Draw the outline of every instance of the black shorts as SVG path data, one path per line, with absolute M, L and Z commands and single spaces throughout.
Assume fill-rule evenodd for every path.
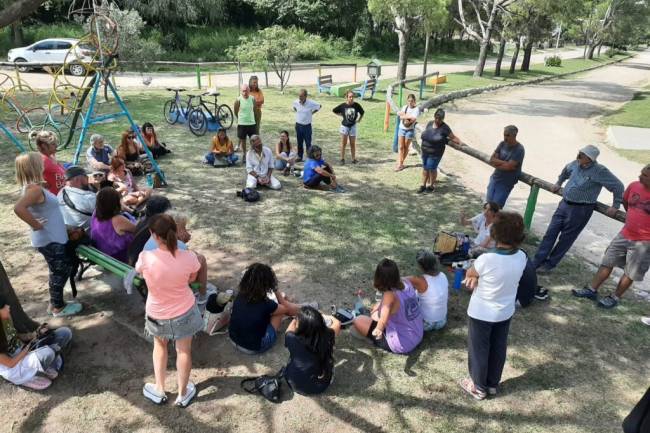
M 377 321 L 373 320 L 366 336 L 368 338 L 372 341 L 375 346 L 392 353 L 392 351 L 389 346 L 386 339 L 385 334 L 384 334 L 377 340 L 372 334 L 376 327 L 378 323 Z
M 256 129 L 256 125 L 254 124 L 252 125 L 238 125 L 237 128 L 237 137 L 240 139 L 246 139 L 246 137 L 250 137 L 249 138 L 253 135 L 257 134 Z

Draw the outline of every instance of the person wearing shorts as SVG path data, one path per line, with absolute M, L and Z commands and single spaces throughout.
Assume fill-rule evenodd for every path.
M 409 151 L 410 146 L 415 134 L 415 126 L 417 118 L 420 113 L 420 109 L 416 104 L 416 98 L 414 94 L 409 94 L 407 98 L 408 104 L 404 106 L 398 114 L 400 121 L 398 129 L 398 150 L 397 165 L 394 171 L 400 171 L 404 169 L 404 163 Z
M 333 109 L 334 113 L 342 117 L 342 121 L 340 129 L 341 139 L 341 164 L 345 164 L 345 150 L 348 140 L 350 143 L 350 148 L 353 164 L 357 164 L 356 153 L 357 124 L 360 123 L 364 115 L 364 110 L 361 105 L 354 101 L 354 94 L 351 90 L 346 93 L 346 102 L 339 105 Z
M 579 289 L 572 289 L 573 296 L 596 300 L 598 296 L 597 292 L 602 283 L 608 279 L 614 267 L 618 267 L 624 269 L 624 274 L 618 282 L 617 287 L 614 293 L 599 300 L 598 306 L 609 309 L 616 306 L 627 289 L 631 286 L 634 281 L 642 281 L 650 266 L 650 164 L 647 164 L 642 170 L 639 180 L 631 183 L 623 193 L 623 205 L 627 212 L 625 225 L 611 242 L 605 252 L 599 269 L 592 279 L 591 284 Z
M 445 114 L 445 110 L 438 108 L 434 114 L 434 120 L 429 122 L 421 136 L 422 144 L 421 143 L 423 168 L 422 177 L 422 183 L 417 193 L 433 192 L 435 183 L 437 178 L 437 169 L 440 162 L 445 151 L 447 142 L 450 140 L 457 144 L 461 143 L 460 139 L 454 135 L 450 127 L 444 122 Z
M 319 146 L 313 145 L 308 151 L 308 158 L 304 165 L 303 176 L 303 183 L 306 188 L 318 188 L 323 183 L 329 187 L 331 191 L 338 192 L 345 192 L 345 189 L 338 185 L 336 180 L 337 178 L 331 165 L 322 158 L 322 151 Z
M 153 337 L 154 343 L 153 356 L 155 383 L 144 384 L 143 395 L 155 404 L 162 404 L 166 402 L 165 382 L 167 373 L 168 351 L 168 342 L 173 340 L 177 355 L 176 359 L 178 390 L 176 405 L 185 408 L 197 394 L 196 386 L 189 380 L 192 366 L 191 344 L 193 336 L 203 328 L 203 321 L 193 294 L 189 286 L 189 281 L 194 281 L 201 266 L 197 256 L 191 251 L 179 249 L 177 235 L 178 229 L 173 218 L 167 214 L 157 214 L 149 220 L 148 227 L 158 248 L 140 253 L 135 270 L 143 276 L 149 290 L 146 305 L 145 333 Z
M 238 151 L 241 147 L 244 162 L 245 162 L 247 153 L 246 148 L 246 139 L 251 137 L 257 134 L 257 128 L 254 111 L 256 105 L 256 101 L 254 97 L 250 95 L 250 87 L 245 83 L 241 88 L 240 95 L 234 103 L 234 113 L 238 120 L 237 135 L 239 142 Z

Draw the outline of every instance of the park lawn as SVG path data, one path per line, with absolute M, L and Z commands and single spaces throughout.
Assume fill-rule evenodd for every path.
M 89 277 L 79 284 L 79 299 L 87 304 L 87 314 L 65 321 L 76 330 L 76 343 L 67 359 L 67 370 L 53 388 L 43 393 L 30 393 L 0 382 L 0 410 L 13 431 L 45 431 L 88 432 L 130 431 L 311 432 L 440 432 L 593 433 L 618 431 L 623 418 L 646 389 L 650 361 L 642 347 L 647 347 L 648 335 L 637 317 L 647 312 L 647 305 L 630 298 L 613 311 L 600 311 L 593 303 L 573 299 L 569 290 L 589 278 L 591 271 L 580 259 L 568 257 L 553 275 L 540 280 L 552 292 L 552 299 L 517 312 L 511 325 L 509 353 L 499 397 L 479 403 L 465 395 L 456 383 L 467 375 L 466 314 L 469 293 L 450 293 L 448 327 L 427 337 L 409 357 L 382 353 L 344 333 L 337 339 L 335 382 L 325 395 L 309 398 L 297 395 L 278 406 L 240 391 L 239 382 L 243 377 L 278 371 L 287 358 L 281 339 L 269 353 L 255 358 L 235 353 L 224 335 L 195 339 L 193 379 L 201 390 L 197 401 L 183 411 L 149 405 L 141 396 L 141 385 L 152 377 L 150 345 L 140 338 L 143 310 L 137 294 L 128 297 L 110 277 Z M 283 191 L 262 191 L 262 202 L 247 205 L 234 195 L 244 184 L 243 168 L 215 169 L 199 163 L 209 147 L 209 137 L 194 137 L 185 126 L 164 124 L 161 107 L 170 94 L 156 91 L 123 93 L 133 115 L 139 122 L 153 121 L 159 135 L 175 153 L 160 162 L 170 185 L 161 191 L 180 209 L 192 215 L 192 247 L 207 256 L 211 279 L 219 288 L 234 288 L 245 266 L 256 260 L 272 264 L 277 273 L 281 288 L 300 301 L 317 300 L 325 311 L 331 305 L 354 304 L 356 290 L 361 289 L 372 299 L 372 275 L 377 262 L 385 256 L 396 260 L 405 276 L 416 271 L 414 260 L 417 248 L 430 247 L 438 230 L 458 230 L 457 217 L 462 208 L 469 214 L 480 211 L 481 197 L 444 175 L 435 195 L 415 195 L 420 173 L 418 158 L 410 155 L 405 172 L 394 173 L 394 156 L 389 150 L 392 133 L 383 134 L 384 100 L 360 101 L 367 113 L 359 126 L 358 165 L 338 165 L 338 119 L 330 110 L 344 99 L 318 95 L 310 89 L 323 108 L 314 118 L 314 137 L 349 193 L 339 194 L 303 190 L 296 178 L 280 176 Z M 27 229 L 11 212 L 19 191 L 13 182 L 13 149 L 3 141 L 0 157 L 0 256 L 28 311 L 43 320 L 46 274 L 42 258 L 28 246 Z M 262 141 L 273 146 L 281 129 L 292 131 L 293 119 L 289 109 L 298 89 L 289 87 L 284 94 L 267 88 L 262 121 Z M 92 131 L 104 134 L 110 144 L 116 145 L 123 121 L 99 125 Z M 235 100 L 235 89 L 223 89 L 222 103 Z M 73 149 L 65 149 L 58 159 L 70 160 Z M 523 247 L 532 253 L 533 239 Z M 444 158 L 454 158 L 451 148 Z M 112 292 L 105 281 L 113 281 Z M 174 389 L 173 376 L 167 383 Z
M 602 121 L 607 126 L 623 126 L 643 128 L 650 128 L 650 86 L 636 93 L 632 99 L 617 110 L 602 117 Z M 629 150 L 614 148 L 617 153 L 630 160 L 635 161 L 650 161 L 650 150 Z

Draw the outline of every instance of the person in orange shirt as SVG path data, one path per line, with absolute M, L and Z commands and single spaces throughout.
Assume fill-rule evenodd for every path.
M 258 76 L 252 75 L 249 80 L 250 95 L 255 99 L 254 111 L 254 115 L 256 130 L 256 134 L 260 134 L 260 128 L 262 112 L 261 110 L 264 103 L 264 96 L 262 91 L 259 87 L 258 80 Z
M 234 152 L 234 147 L 232 142 L 226 134 L 226 130 L 223 128 L 219 128 L 216 135 L 212 139 L 212 146 L 210 151 L 204 156 L 204 164 L 212 165 L 216 167 L 221 166 L 231 166 L 236 164 L 238 160 L 238 156 Z

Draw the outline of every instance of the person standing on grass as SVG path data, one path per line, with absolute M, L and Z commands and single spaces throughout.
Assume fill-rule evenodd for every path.
M 295 126 L 296 134 L 296 138 L 298 149 L 298 157 L 297 162 L 301 162 L 303 160 L 304 150 L 308 152 L 312 144 L 312 116 L 321 109 L 321 105 L 310 99 L 308 99 L 308 93 L 306 89 L 300 89 L 298 99 L 293 102 L 293 110 L 295 111 L 296 122 Z
M 361 105 L 354 101 L 354 92 L 350 90 L 346 93 L 346 102 L 336 106 L 333 110 L 334 113 L 342 117 L 342 121 L 340 129 L 341 139 L 341 164 L 345 164 L 345 149 L 349 139 L 352 162 L 354 165 L 358 162 L 356 158 L 356 148 L 357 124 L 360 123 L 364 115 L 364 110 Z
M 66 303 L 64 299 L 64 287 L 71 274 L 73 262 L 67 251 L 68 235 L 57 197 L 44 188 L 43 171 L 43 161 L 40 154 L 33 152 L 19 154 L 15 159 L 16 177 L 17 183 L 22 189 L 22 193 L 14 208 L 14 213 L 30 227 L 31 244 L 42 254 L 49 268 L 49 290 L 50 300 L 48 313 L 56 317 L 74 315 L 80 313 L 83 307 L 81 303 L 76 302 Z
M 615 307 L 627 289 L 631 286 L 634 281 L 642 281 L 650 266 L 650 164 L 647 164 L 642 170 L 638 181 L 633 182 L 628 186 L 623 195 L 623 205 L 627 212 L 625 224 L 622 229 L 611 242 L 605 252 L 599 269 L 589 285 L 581 289 L 572 289 L 573 295 L 580 298 L 597 299 L 597 291 L 604 281 L 608 279 L 614 267 L 620 267 L 624 269 L 624 275 L 620 278 L 615 293 L 599 300 L 597 305 L 607 309 Z
M 262 91 L 259 87 L 259 81 L 257 76 L 254 75 L 249 78 L 249 83 L 250 95 L 254 98 L 255 102 L 254 107 L 254 115 L 256 132 L 255 133 L 259 135 L 260 131 L 261 120 L 262 114 L 262 107 L 264 103 L 264 96 Z
M 498 213 L 491 227 L 491 236 L 496 242 L 496 248 L 481 255 L 467 272 L 464 283 L 472 293 L 468 308 L 468 364 L 470 377 L 461 380 L 460 386 L 474 398 L 480 400 L 496 395 L 506 359 L 507 343 L 510 322 L 515 310 L 515 304 L 519 282 L 526 265 L 526 254 L 518 248 L 524 239 L 524 224 L 522 216 L 513 212 L 502 211 Z
M 60 190 L 65 186 L 65 169 L 56 161 L 56 155 L 58 140 L 52 131 L 45 131 L 36 132 L 36 145 L 43 160 L 43 164 L 44 168 L 43 177 L 46 183 L 46 187 L 52 194 L 57 195 Z
M 552 190 L 556 192 L 560 190 L 562 183 L 568 179 L 567 184 L 562 194 L 563 198 L 553 215 L 550 223 L 534 257 L 533 262 L 538 274 L 549 273 L 557 266 L 587 224 L 595 208 L 600 192 L 603 186 L 613 194 L 613 204 L 606 212 L 608 216 L 614 217 L 623 200 L 624 187 L 620 180 L 605 167 L 597 162 L 599 152 L 598 148 L 592 145 L 588 145 L 580 150 L 575 160 L 565 166 Z
M 422 184 L 417 193 L 433 192 L 438 172 L 438 166 L 446 149 L 446 146 L 449 140 L 457 144 L 461 144 L 461 140 L 453 134 L 452 130 L 444 121 L 446 113 L 443 109 L 439 108 L 434 112 L 434 120 L 429 122 L 421 135 L 421 147 L 423 167 L 422 178 Z
M 509 125 L 504 128 L 504 140 L 500 142 L 490 159 L 490 163 L 495 169 L 491 177 L 487 188 L 486 201 L 496 203 L 503 208 L 512 189 L 519 179 L 522 169 L 523 160 L 525 155 L 525 151 L 523 145 L 517 141 L 518 128 L 513 125 Z
M 153 358 L 155 383 L 146 383 L 143 388 L 143 393 L 146 398 L 157 404 L 165 403 L 167 399 L 165 389 L 168 355 L 168 343 L 173 340 L 176 350 L 176 358 L 178 393 L 175 404 L 180 407 L 186 407 L 197 394 L 196 386 L 189 380 L 192 366 L 191 344 L 193 336 L 203 328 L 203 321 L 189 283 L 195 280 L 200 264 L 195 254 L 190 251 L 177 249 L 177 227 L 172 217 L 164 213 L 151 218 L 148 229 L 159 248 L 141 253 L 135 267 L 136 271 L 143 275 L 149 291 L 146 303 L 145 331 L 154 338 Z
M 407 98 L 408 103 L 397 113 L 400 120 L 398 131 L 398 148 L 397 165 L 394 171 L 400 171 L 404 169 L 404 163 L 409 151 L 413 139 L 415 135 L 415 126 L 417 118 L 420 113 L 420 109 L 416 104 L 416 98 L 414 94 L 409 94 Z
M 243 157 L 243 162 L 246 162 L 246 139 L 256 135 L 256 125 L 254 111 L 256 101 L 250 94 L 250 89 L 248 85 L 245 84 L 241 86 L 241 93 L 234 104 L 234 113 L 238 120 L 237 132 L 237 136 L 239 140 L 239 144 L 236 151 L 241 148 Z

